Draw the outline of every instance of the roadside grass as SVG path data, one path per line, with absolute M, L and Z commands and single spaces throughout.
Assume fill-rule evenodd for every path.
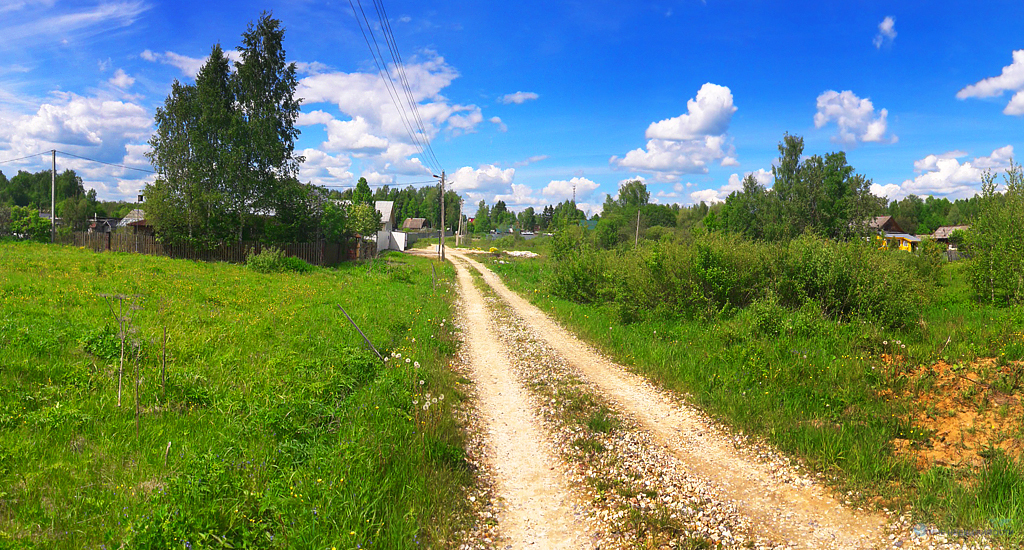
M 453 333 L 453 269 L 438 264 L 436 289 L 429 260 L 398 255 L 304 273 L 260 274 L 238 265 L 194 262 L 26 243 L 1 243 L 0 258 L 0 548 L 368 548 L 447 547 L 456 542 L 470 515 L 463 495 L 474 478 L 463 456 L 463 433 L 451 414 L 463 397 L 449 366 L 458 345 Z M 116 320 L 122 300 L 111 295 L 123 295 L 129 361 L 125 361 L 122 406 L 117 405 L 121 341 Z M 340 304 L 388 360 L 378 360 L 339 309 Z M 426 390 L 442 398 L 428 406 L 412 405 Z M 166 330 L 166 385 L 160 383 Z
M 1006 543 L 1024 541 L 1024 464 L 994 451 L 982 469 L 934 467 L 921 472 L 911 459 L 894 454 L 893 440 L 902 439 L 924 446 L 932 435 L 910 421 L 916 394 L 928 388 L 912 385 L 909 374 L 916 366 L 933 364 L 937 359 L 967 364 L 981 357 L 998 357 L 1004 362 L 1024 360 L 1024 312 L 1019 308 L 997 308 L 973 302 L 962 263 L 944 265 L 919 322 L 901 330 L 889 330 L 864 319 L 841 323 L 827 318 L 815 307 L 779 311 L 767 330 L 755 307 L 705 320 L 645 320 L 623 325 L 613 305 L 579 304 L 552 296 L 547 289 L 552 267 L 547 259 L 480 258 L 513 289 L 621 362 L 666 388 L 689 394 L 691 402 L 735 428 L 765 438 L 782 450 L 796 455 L 850 499 L 892 507 L 912 503 L 948 533 L 958 528 L 993 534 Z M 1008 393 L 1022 391 L 1018 380 Z

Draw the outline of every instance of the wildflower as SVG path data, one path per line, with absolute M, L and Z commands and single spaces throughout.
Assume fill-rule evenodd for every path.
M 421 385 L 421 386 L 425 383 L 423 379 L 419 380 L 419 385 Z
M 429 408 L 429 403 L 425 403 L 422 408 L 422 410 L 427 411 Z
M 411 359 L 407 357 L 405 360 L 406 363 L 410 363 L 411 361 Z
M 440 394 L 438 397 L 439 402 L 444 400 L 444 394 Z
M 414 363 L 414 368 L 419 368 L 420 366 L 419 362 L 417 361 L 415 362 Z
M 906 345 L 905 344 L 901 344 L 901 348 L 906 348 Z
M 888 345 L 888 341 L 886 339 L 884 342 L 883 340 L 883 345 Z

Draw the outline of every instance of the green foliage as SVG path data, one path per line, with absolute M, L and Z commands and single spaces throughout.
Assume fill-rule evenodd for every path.
M 246 267 L 258 273 L 281 273 L 288 272 L 303 273 L 313 271 L 315 267 L 298 258 L 285 255 L 284 251 L 278 248 L 272 246 L 264 248 L 258 253 L 254 253 L 250 251 L 246 258 Z
M 808 232 L 818 234 L 831 239 L 848 239 L 863 232 L 863 225 L 868 217 L 882 211 L 882 201 L 870 193 L 871 181 L 858 174 L 847 164 L 845 152 L 829 153 L 823 157 L 814 155 L 802 160 L 803 138 L 786 134 L 779 146 L 780 157 L 777 165 L 773 166 L 774 184 L 769 191 L 749 174 L 744 180 L 742 190 L 733 192 L 728 198 L 722 213 L 722 227 L 751 239 L 775 241 L 791 239 Z
M 256 232 L 258 215 L 272 208 L 281 220 L 276 237 L 298 238 L 303 231 L 317 228 L 305 211 L 310 200 L 296 200 L 296 176 L 302 157 L 294 155 L 294 141 L 299 132 L 294 125 L 301 101 L 293 97 L 297 84 L 295 63 L 287 63 L 282 43 L 284 32 L 279 21 L 265 13 L 243 33 L 239 61 L 232 72 L 227 56 L 217 44 L 196 78 L 195 86 L 173 82 L 170 96 L 155 114 L 156 132 L 150 141 L 151 152 L 147 154 L 158 172 L 157 180 L 145 189 L 147 216 L 164 242 L 212 246 L 223 241 L 242 241 L 246 231 Z
M 38 242 L 50 242 L 51 222 L 39 216 L 35 209 L 27 207 L 13 206 L 10 211 L 10 230 L 15 236 Z
M 980 299 L 992 304 L 1021 304 L 1024 300 L 1024 213 L 1024 170 L 1019 164 L 1012 164 L 1003 177 L 1006 188 L 1004 194 L 997 193 L 993 175 L 988 174 L 984 177 L 981 208 L 977 219 L 966 236 L 967 245 L 972 257 L 970 274 L 972 285 Z

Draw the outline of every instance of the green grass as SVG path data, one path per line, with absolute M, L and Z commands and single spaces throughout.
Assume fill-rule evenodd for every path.
M 841 322 L 825 317 L 817 307 L 776 311 L 768 327 L 753 307 L 706 320 L 664 319 L 621 324 L 614 304 L 579 304 L 552 296 L 547 289 L 552 267 L 547 259 L 512 259 L 499 263 L 490 258 L 481 258 L 513 288 L 583 337 L 662 386 L 689 394 L 692 402 L 737 429 L 764 437 L 783 450 L 798 456 L 840 490 L 859 492 L 866 497 L 880 494 L 890 506 L 911 502 L 944 528 L 990 528 L 993 522 L 1016 531 L 1015 541 L 1024 536 L 1024 466 L 997 454 L 979 471 L 936 468 L 921 473 L 909 460 L 894 456 L 892 440 L 898 437 L 924 441 L 929 437 L 908 420 L 912 404 L 906 393 L 911 369 L 941 359 L 966 364 L 978 357 L 1003 357 L 1007 360 L 1024 360 L 1024 311 L 981 306 L 972 300 L 961 263 L 944 266 L 939 281 L 929 297 L 920 323 L 895 332 L 864 320 Z M 880 358 L 883 353 L 893 353 L 896 346 L 905 359 L 891 365 Z
M 259 274 L 240 266 L 17 243 L 0 244 L 0 548 L 333 548 L 408 548 L 450 546 L 467 521 L 464 493 L 474 479 L 463 457 L 463 434 L 450 412 L 463 397 L 457 378 L 448 367 L 457 345 L 452 333 L 452 267 L 436 265 L 439 283 L 434 289 L 429 260 L 402 256 L 304 273 Z M 116 406 L 121 342 L 105 295 L 129 295 L 127 340 L 137 344 L 139 359 L 125 367 L 123 406 Z M 362 339 L 337 308 L 341 305 L 388 359 L 386 366 L 366 349 Z M 167 332 L 167 384 L 162 388 L 160 374 L 164 328 Z M 140 380 L 138 432 L 134 394 L 136 372 Z M 423 409 L 425 391 L 442 400 Z

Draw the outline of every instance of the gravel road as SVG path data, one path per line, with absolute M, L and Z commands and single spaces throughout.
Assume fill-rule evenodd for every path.
M 920 548 L 939 549 L 990 547 L 980 538 L 963 545 L 914 523 L 905 515 L 855 509 L 840 501 L 815 480 L 799 473 L 788 458 L 765 445 L 730 433 L 681 399 L 607 359 L 508 288 L 490 270 L 461 252 L 447 249 L 458 272 L 465 362 L 475 390 L 475 431 L 482 439 L 481 469 L 495 499 L 483 511 L 490 521 L 474 536 L 487 541 L 469 545 L 474 548 L 795 548 L 818 549 Z M 581 392 L 594 407 L 609 411 L 616 428 L 596 433 L 564 421 L 565 407 L 578 403 Z M 471 270 L 479 272 L 491 298 L 475 287 Z M 580 440 L 601 452 L 580 452 Z

